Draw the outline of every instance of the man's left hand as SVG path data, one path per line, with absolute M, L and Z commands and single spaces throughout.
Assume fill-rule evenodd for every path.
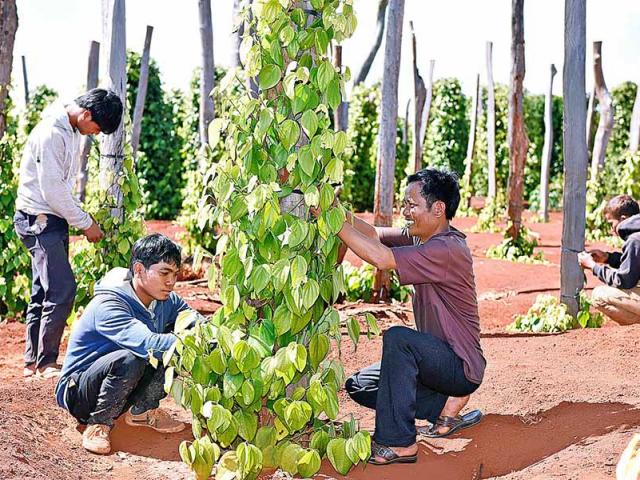
M 578 254 L 578 261 L 581 267 L 586 270 L 592 270 L 596 263 L 592 256 L 588 253 L 583 251 Z

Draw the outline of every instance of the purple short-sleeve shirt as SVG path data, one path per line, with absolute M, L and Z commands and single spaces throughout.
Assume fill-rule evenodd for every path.
M 486 362 L 480 344 L 480 327 L 472 257 L 463 233 L 451 226 L 449 231 L 438 233 L 421 245 L 418 238 L 410 237 L 403 229 L 389 228 L 379 228 L 378 232 L 381 242 L 391 248 L 396 261 L 398 276 L 402 285 L 412 284 L 414 287 L 413 308 L 417 331 L 433 334 L 449 344 L 452 349 L 463 361 L 465 376 L 471 382 L 480 384 L 483 378 Z

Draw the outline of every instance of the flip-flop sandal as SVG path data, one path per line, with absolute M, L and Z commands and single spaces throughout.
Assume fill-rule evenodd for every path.
M 429 438 L 442 438 L 451 435 L 460 430 L 473 426 L 480 422 L 483 416 L 482 412 L 479 410 L 474 410 L 464 415 L 452 417 L 448 416 L 440 416 L 434 425 L 428 427 L 424 426 L 417 429 L 417 433 L 422 436 Z M 445 433 L 438 433 L 439 427 L 449 427 L 449 431 Z
M 376 465 L 387 465 L 397 463 L 416 463 L 417 459 L 417 454 L 412 455 L 408 456 L 399 456 L 389 447 L 372 443 L 372 454 L 368 461 L 369 464 Z M 375 460 L 375 455 L 383 458 L 386 460 L 383 462 L 379 462 Z

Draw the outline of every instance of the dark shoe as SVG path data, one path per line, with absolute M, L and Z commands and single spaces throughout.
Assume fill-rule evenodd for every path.
M 417 454 L 406 456 L 399 456 L 389 447 L 377 444 L 372 441 L 372 454 L 368 461 L 369 464 L 376 465 L 387 465 L 397 463 L 416 463 L 417 459 Z M 376 456 L 384 458 L 384 462 L 378 462 L 375 458 Z
M 418 427 L 416 432 L 420 435 L 429 438 L 442 438 L 451 435 L 460 430 L 473 426 L 480 422 L 483 416 L 482 412 L 479 410 L 474 410 L 464 415 L 452 417 L 446 416 L 440 416 L 434 425 Z M 449 427 L 449 430 L 445 433 L 439 433 L 438 430 L 442 427 Z
M 174 419 L 165 411 L 159 408 L 148 411 L 136 416 L 129 411 L 125 414 L 125 424 L 136 427 L 146 427 L 151 428 L 161 433 L 176 433 L 185 429 L 185 424 Z

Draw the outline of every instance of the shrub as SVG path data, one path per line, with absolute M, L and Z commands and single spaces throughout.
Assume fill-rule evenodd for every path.
M 361 267 L 356 267 L 345 261 L 343 265 L 346 299 L 350 301 L 361 301 L 369 302 L 371 299 L 375 274 L 375 269 L 373 266 L 366 264 Z M 390 299 L 402 302 L 408 301 L 411 294 L 412 288 L 405 286 L 401 286 L 398 282 L 397 275 L 392 273 L 391 284 L 391 288 L 389 293 Z
M 537 240 L 531 236 L 529 231 L 525 227 L 521 227 L 520 234 L 514 239 L 506 234 L 503 241 L 497 246 L 489 248 L 486 253 L 487 258 L 501 259 L 521 263 L 536 264 L 545 262 L 542 251 L 536 252 L 534 250 L 537 245 Z
M 24 121 L 23 129 L 25 138 L 26 138 L 40 120 L 42 111 L 51 103 L 58 98 L 58 93 L 53 89 L 45 85 L 38 85 L 30 94 L 30 102 L 26 105 L 26 109 L 23 117 Z

